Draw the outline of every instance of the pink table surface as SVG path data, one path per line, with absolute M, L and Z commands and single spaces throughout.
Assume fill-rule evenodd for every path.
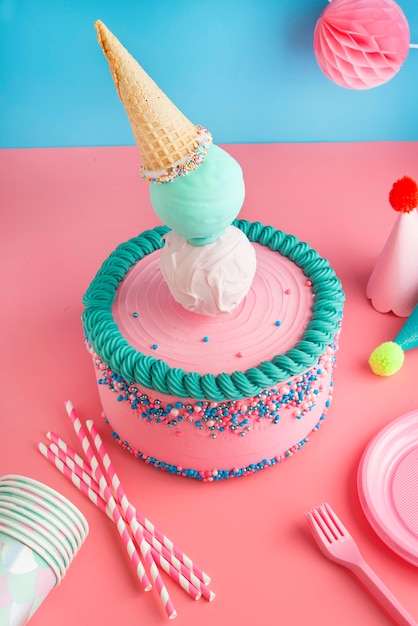
M 101 263 L 117 244 L 158 223 L 151 209 L 147 186 L 138 175 L 139 158 L 135 147 L 11 150 L 1 151 L 0 217 L 2 296 L 0 310 L 1 407 L 0 474 L 21 473 L 43 481 L 69 498 L 86 516 L 92 530 L 61 585 L 54 590 L 30 622 L 33 626 L 82 624 L 159 626 L 168 622 L 156 593 L 140 591 L 121 546 L 114 525 L 40 455 L 36 445 L 50 428 L 79 450 L 78 442 L 64 411 L 64 400 L 71 399 L 81 416 L 95 420 L 131 501 L 212 576 L 212 587 L 217 595 L 213 602 L 191 600 L 165 573 L 164 578 L 178 613 L 178 626 L 279 623 L 381 626 L 392 623 L 349 572 L 325 559 L 315 545 L 304 520 L 304 512 L 323 501 L 330 502 L 358 542 L 364 557 L 418 621 L 418 570 L 393 553 L 373 532 L 361 509 L 356 488 L 357 467 L 364 449 L 370 438 L 393 419 L 418 407 L 418 350 L 408 351 L 402 371 L 388 379 L 372 375 L 366 363 L 371 350 L 383 341 L 393 339 L 405 321 L 391 314 L 378 314 L 365 297 L 366 282 L 396 217 L 388 202 L 388 193 L 394 181 L 406 174 L 418 180 L 418 143 L 234 145 L 227 147 L 243 166 L 248 194 L 240 217 L 271 224 L 308 242 L 331 261 L 343 283 L 347 298 L 336 374 L 334 402 L 323 425 L 299 453 L 282 464 L 249 478 L 205 484 L 161 473 L 132 458 L 115 444 L 102 419 L 92 364 L 84 347 L 81 323 L 81 297 Z

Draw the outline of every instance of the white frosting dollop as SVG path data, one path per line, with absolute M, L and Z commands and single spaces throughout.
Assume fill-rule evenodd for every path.
M 230 226 L 212 243 L 201 246 L 193 246 L 182 236 L 171 230 L 165 237 L 165 244 L 162 250 L 160 260 L 160 268 L 174 299 L 189 311 L 210 316 L 232 312 L 245 297 L 251 286 L 256 268 L 256 257 L 254 248 L 244 233 L 234 226 Z

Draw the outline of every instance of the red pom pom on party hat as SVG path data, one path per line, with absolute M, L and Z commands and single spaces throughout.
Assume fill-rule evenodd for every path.
M 410 176 L 405 176 L 396 182 L 395 182 L 389 194 L 389 201 L 394 210 L 399 212 L 408 213 L 418 206 L 418 185 Z
M 377 261 L 366 288 L 366 293 L 374 308 L 381 312 L 391 311 L 401 317 L 408 317 L 418 301 L 418 212 L 415 208 L 418 204 L 418 184 L 411 178 L 406 176 L 395 182 L 389 194 L 389 200 L 392 207 L 398 212 L 398 216 L 384 247 Z

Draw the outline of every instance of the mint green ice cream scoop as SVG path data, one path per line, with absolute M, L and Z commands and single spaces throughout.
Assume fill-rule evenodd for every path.
M 150 185 L 150 194 L 151 202 L 155 212 L 162 221 L 173 230 L 184 237 L 193 245 L 198 246 L 213 242 L 221 235 L 237 216 L 241 209 L 245 195 L 245 189 L 242 171 L 240 166 L 236 160 L 219 146 L 212 144 L 209 148 L 203 163 L 187 175 L 179 177 L 171 183 Z

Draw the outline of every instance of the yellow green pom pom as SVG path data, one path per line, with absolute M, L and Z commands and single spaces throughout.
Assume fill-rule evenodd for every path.
M 383 343 L 372 352 L 369 358 L 369 365 L 374 373 L 381 376 L 389 376 L 395 373 L 402 367 L 404 360 L 404 351 L 397 343 L 389 341 Z

